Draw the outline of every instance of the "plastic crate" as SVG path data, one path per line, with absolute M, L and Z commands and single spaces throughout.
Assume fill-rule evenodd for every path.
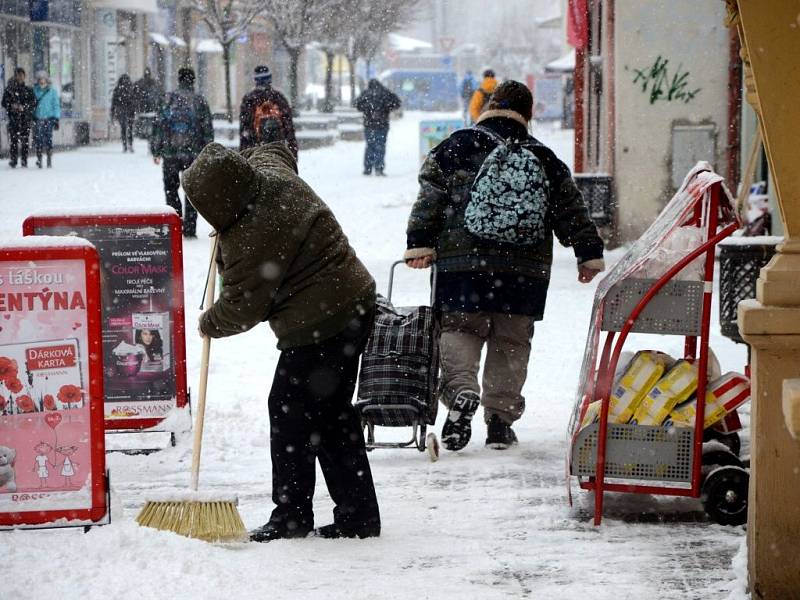
M 605 476 L 609 478 L 632 480 L 650 480 L 666 482 L 691 483 L 692 477 L 694 431 L 690 428 L 684 428 L 614 424 L 609 423 L 605 463 Z M 599 423 L 594 423 L 587 426 L 580 431 L 572 449 L 571 471 L 572 475 L 590 477 L 595 476 Z
M 744 300 L 756 298 L 757 281 L 761 269 L 769 262 L 776 252 L 776 246 L 782 240 L 772 237 L 754 237 L 750 238 L 735 238 L 736 243 L 720 243 L 720 299 L 719 303 L 721 334 L 736 342 L 744 343 L 739 331 L 737 316 L 739 303 Z
M 702 313 L 703 282 L 674 280 L 664 285 L 656 296 L 651 300 L 633 325 L 632 332 L 695 336 L 700 334 Z M 614 285 L 607 294 L 603 313 L 602 330 L 620 332 L 636 306 L 649 289 L 656 283 L 656 279 L 625 279 Z

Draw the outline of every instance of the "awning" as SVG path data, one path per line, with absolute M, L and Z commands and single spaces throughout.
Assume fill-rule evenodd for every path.
M 145 13 L 154 14 L 158 12 L 157 0 L 93 0 L 92 4 L 97 8 L 105 8 L 130 12 L 137 13 Z
M 148 34 L 152 42 L 153 42 L 159 45 L 165 46 L 169 46 L 169 41 L 163 34 L 153 32 L 149 32 Z
M 549 73 L 572 73 L 575 68 L 575 50 L 571 49 L 568 53 L 557 59 L 548 63 L 545 67 L 545 71 Z
M 200 39 L 198 40 L 192 40 L 195 51 L 199 53 L 223 53 L 223 48 L 219 41 L 212 39 Z
M 409 52 L 417 50 L 429 50 L 433 48 L 432 44 L 428 42 L 410 37 L 392 33 L 388 35 L 389 44 L 391 48 L 397 51 L 404 51 Z

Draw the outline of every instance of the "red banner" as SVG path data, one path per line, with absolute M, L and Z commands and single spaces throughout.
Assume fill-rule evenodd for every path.
M 588 33 L 589 11 L 588 0 L 569 0 L 568 6 L 567 33 L 567 40 L 570 45 L 579 50 L 586 49 L 588 45 Z

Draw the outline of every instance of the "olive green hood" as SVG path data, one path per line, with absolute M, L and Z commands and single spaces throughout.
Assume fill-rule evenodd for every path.
M 241 155 L 216 143 L 211 143 L 205 147 L 182 177 L 182 185 L 190 202 L 210 225 L 218 232 L 226 230 L 250 208 L 254 198 L 254 186 L 256 175 L 253 169 Z
M 241 154 L 215 142 L 207 145 L 183 175 L 182 184 L 191 203 L 203 217 L 218 232 L 226 230 L 251 208 L 258 194 L 271 188 L 273 193 L 290 178 L 297 177 L 297 164 L 290 150 L 282 143 L 273 143 L 246 151 Z

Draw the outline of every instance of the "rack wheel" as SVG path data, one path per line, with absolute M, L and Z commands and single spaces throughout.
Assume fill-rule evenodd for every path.
M 426 443 L 425 448 L 432 463 L 438 461 L 440 454 L 440 447 L 438 439 L 435 433 L 431 432 L 426 435 Z
M 702 459 L 702 464 L 709 472 L 717 467 L 728 466 L 733 466 L 743 468 L 744 465 L 739 457 L 727 448 L 722 447 L 718 444 L 703 446 Z
M 704 442 L 711 441 L 717 441 L 728 447 L 731 452 L 739 456 L 741 451 L 741 439 L 737 432 L 725 433 L 711 429 L 706 429 L 704 433 Z
M 721 466 L 710 472 L 706 477 L 702 487 L 702 500 L 705 511 L 712 520 L 721 525 L 742 525 L 746 523 L 747 517 L 749 474 L 747 470 L 736 466 Z

